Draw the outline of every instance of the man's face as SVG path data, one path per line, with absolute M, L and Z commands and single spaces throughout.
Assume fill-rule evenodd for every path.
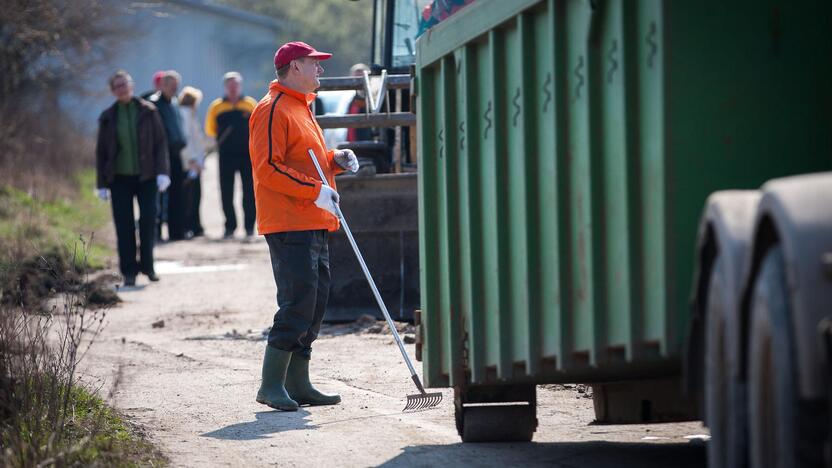
M 111 85 L 111 92 L 116 99 L 121 102 L 127 102 L 132 98 L 134 89 L 133 83 L 125 77 L 119 76 L 114 79 Z
M 229 99 L 233 101 L 238 99 L 241 93 L 241 82 L 235 79 L 230 79 L 224 82 L 225 92 Z
M 324 70 L 320 64 L 319 60 L 307 57 L 305 57 L 295 61 L 298 68 L 298 76 L 299 80 L 304 87 L 304 91 L 309 93 L 313 92 L 320 87 L 320 83 L 319 79 Z
M 176 95 L 178 88 L 178 81 L 173 77 L 168 76 L 162 79 L 161 84 L 161 91 L 168 99 Z

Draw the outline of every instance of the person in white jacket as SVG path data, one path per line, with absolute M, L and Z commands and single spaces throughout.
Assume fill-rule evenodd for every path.
M 201 224 L 199 211 L 201 198 L 201 185 L 200 178 L 204 167 L 204 163 L 207 147 L 207 142 L 197 113 L 197 109 L 204 94 L 198 89 L 187 85 L 182 90 L 179 97 L 179 106 L 187 145 L 181 153 L 182 161 L 182 167 L 188 171 L 185 182 L 185 218 L 187 237 L 198 237 L 204 235 L 204 230 Z

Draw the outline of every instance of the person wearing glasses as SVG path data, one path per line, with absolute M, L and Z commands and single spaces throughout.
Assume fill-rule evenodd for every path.
M 109 79 L 108 84 L 116 101 L 100 115 L 96 150 L 97 195 L 103 200 L 110 200 L 116 232 L 120 270 L 123 276 L 125 286 L 135 286 L 138 273 L 143 273 L 152 281 L 159 281 L 154 269 L 153 252 L 155 237 L 156 207 L 157 192 L 164 192 L 170 184 L 167 141 L 161 118 L 155 106 L 149 102 L 133 95 L 134 89 L 133 79 L 126 71 L 118 70 Z M 134 198 L 139 202 L 139 259 L 137 262 L 136 225 L 134 210 Z

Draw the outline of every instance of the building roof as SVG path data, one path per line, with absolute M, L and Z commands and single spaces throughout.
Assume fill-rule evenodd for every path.
M 225 17 L 254 24 L 277 31 L 283 31 L 287 29 L 288 25 L 283 19 L 273 18 L 268 16 L 252 13 L 232 7 L 209 3 L 203 0 L 166 0 L 168 3 L 190 8 L 204 11 Z

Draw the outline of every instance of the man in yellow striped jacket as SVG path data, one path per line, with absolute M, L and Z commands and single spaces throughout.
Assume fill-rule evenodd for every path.
M 249 153 L 249 126 L 248 119 L 258 102 L 252 98 L 242 94 L 242 76 L 236 72 L 227 72 L 223 78 L 225 96 L 212 102 L 206 115 L 205 132 L 207 136 L 216 140 L 219 152 L 219 171 L 222 205 L 225 218 L 225 239 L 232 239 L 237 226 L 237 220 L 233 200 L 235 179 L 237 172 L 241 175 L 243 194 L 244 225 L 248 239 L 253 239 L 256 216 L 251 164 Z

